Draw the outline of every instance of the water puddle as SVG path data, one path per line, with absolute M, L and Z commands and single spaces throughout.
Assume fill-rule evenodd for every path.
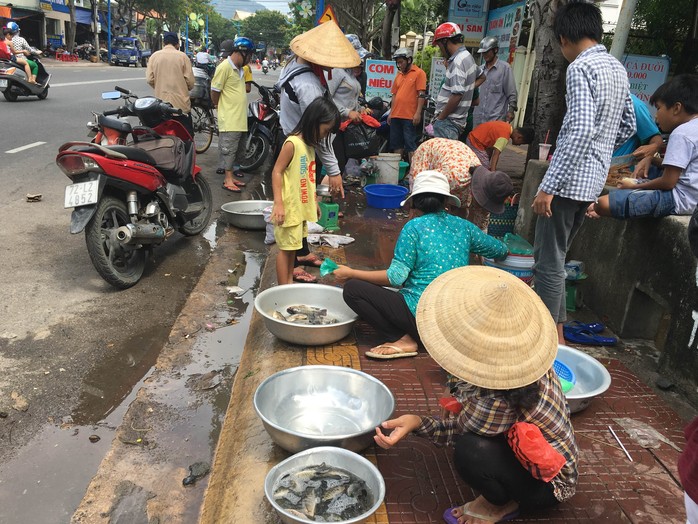
M 86 378 L 82 397 L 72 416 L 44 427 L 20 453 L 2 467 L 7 474 L 0 478 L 0 522 L 23 522 L 62 523 L 69 522 L 106 453 L 110 450 L 116 429 L 122 422 L 127 410 L 142 387 L 146 388 L 148 401 L 155 406 L 165 406 L 170 418 L 156 417 L 148 421 L 157 440 L 159 453 L 178 458 L 177 466 L 184 468 L 197 461 L 211 461 L 228 405 L 232 383 L 242 354 L 266 252 L 255 251 L 238 252 L 234 258 L 239 261 L 235 273 L 228 276 L 228 284 L 251 290 L 239 297 L 233 295 L 215 311 L 207 312 L 206 325 L 211 327 L 198 333 L 185 365 L 174 370 L 153 370 L 169 332 L 170 326 L 157 326 L 128 340 L 105 356 L 100 365 Z M 200 508 L 194 504 L 180 516 L 183 522 L 195 522 Z M 216 247 L 217 226 L 214 222 L 204 235 L 212 249 Z M 93 443 L 89 437 L 93 435 L 100 438 Z M 142 474 L 149 474 L 147 464 Z

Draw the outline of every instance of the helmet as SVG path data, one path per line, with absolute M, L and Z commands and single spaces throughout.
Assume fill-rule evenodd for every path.
M 498 48 L 499 44 L 498 39 L 492 36 L 487 36 L 481 40 L 479 46 L 478 53 L 484 53 L 494 48 Z
M 253 41 L 248 38 L 244 37 L 238 37 L 233 41 L 232 48 L 233 51 L 238 51 L 249 54 L 255 51 L 255 45 Z
M 10 30 L 11 33 L 17 33 L 21 30 L 20 29 L 19 25 L 15 22 L 12 21 L 7 23 L 6 28 Z
M 437 27 L 434 34 L 433 41 L 435 43 L 443 39 L 458 39 L 462 40 L 463 36 L 461 30 L 458 25 L 452 22 L 445 22 Z
M 413 51 L 407 48 L 398 48 L 393 54 L 393 59 L 395 60 L 399 58 L 409 59 L 413 58 Z

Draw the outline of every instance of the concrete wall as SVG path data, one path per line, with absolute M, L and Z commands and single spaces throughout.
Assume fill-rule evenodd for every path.
M 585 221 L 571 247 L 567 258 L 584 261 L 589 278 L 579 285 L 584 304 L 600 317 L 606 319 L 609 327 L 621 337 L 653 339 L 661 352 L 660 369 L 694 381 L 698 378 L 698 338 L 695 333 L 698 322 L 698 274 L 696 260 L 688 246 L 687 227 L 690 216 L 656 219 L 649 218 L 624 221 L 608 218 Z M 535 216 L 530 206 L 549 163 L 531 160 L 527 165 L 516 224 L 516 232 L 532 243 L 534 239 Z

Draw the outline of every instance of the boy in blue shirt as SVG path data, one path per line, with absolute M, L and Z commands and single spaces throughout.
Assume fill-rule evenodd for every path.
M 647 178 L 650 174 L 651 162 L 652 158 L 660 149 L 664 144 L 660 131 L 651 114 L 648 107 L 636 96 L 631 93 L 630 95 L 633 105 L 637 130 L 635 134 L 613 152 L 613 157 L 617 157 L 632 154 L 638 161 L 633 170 L 633 176 L 636 178 Z M 652 170 L 658 170 L 655 166 Z
M 657 108 L 656 119 L 662 131 L 671 133 L 662 165 L 663 171 L 662 175 L 652 180 L 622 179 L 618 185 L 619 189 L 599 198 L 597 202 L 589 206 L 588 217 L 609 216 L 620 219 L 640 217 L 660 217 L 670 215 L 690 215 L 698 203 L 698 75 L 685 75 L 677 76 L 657 89 L 649 101 Z

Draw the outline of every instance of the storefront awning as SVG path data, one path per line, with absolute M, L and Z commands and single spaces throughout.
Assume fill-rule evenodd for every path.
M 11 18 L 11 9 L 12 8 L 4 6 L 0 7 L 0 18 Z
M 43 17 L 44 15 L 42 11 L 38 10 L 33 10 L 22 8 L 18 8 L 12 7 L 11 12 L 12 16 L 10 17 L 15 20 L 20 20 L 25 18 L 36 17 Z

